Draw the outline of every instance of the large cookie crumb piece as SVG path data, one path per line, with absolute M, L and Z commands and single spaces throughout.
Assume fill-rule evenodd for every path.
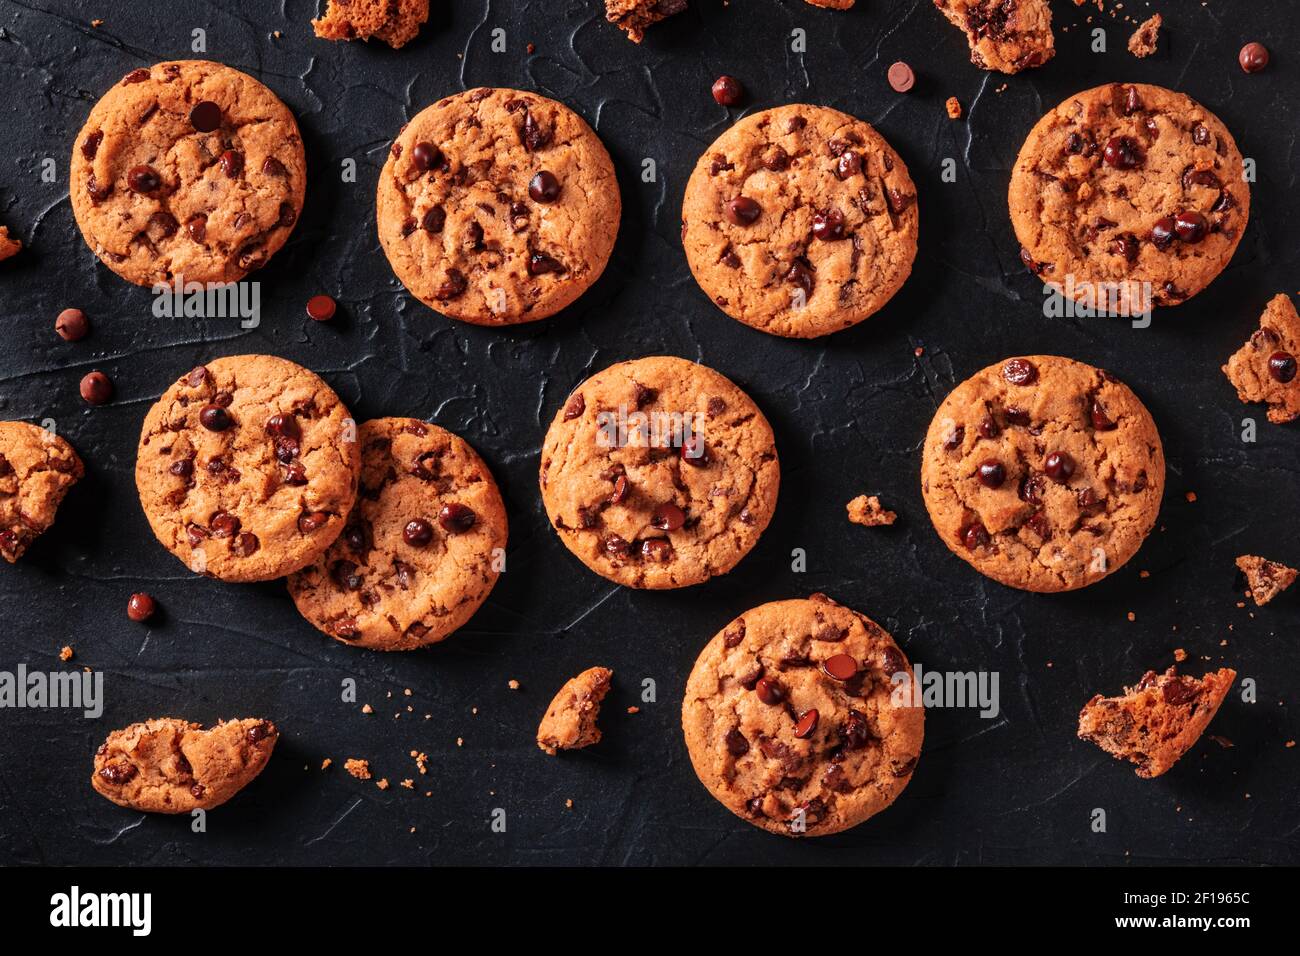
M 1245 576 L 1253 599 L 1257 606 L 1263 606 L 1292 585 L 1300 572 L 1286 565 L 1253 555 L 1243 555 L 1236 558 L 1236 565 Z
M 606 19 L 626 32 L 629 39 L 636 43 L 642 42 L 646 28 L 670 16 L 684 11 L 687 7 L 687 0 L 605 0 Z
M 1223 668 L 1198 679 L 1177 675 L 1174 666 L 1161 675 L 1149 670 L 1134 688 L 1126 688 L 1123 696 L 1106 699 L 1097 694 L 1084 706 L 1079 719 L 1078 736 L 1097 745 L 1118 759 L 1125 759 L 1137 765 L 1136 774 L 1144 778 L 1154 778 L 1166 772 L 1194 745 L 1216 713 L 1235 680 L 1236 670 Z
M 69 490 L 84 474 L 84 466 L 77 454 L 65 440 L 44 429 L 25 422 L 0 422 L 0 554 L 10 563 L 16 562 L 36 538 L 53 524 L 58 507 Z
M 610 688 L 613 672 L 605 667 L 593 667 L 570 679 L 560 690 L 552 701 L 538 728 L 537 741 L 539 748 L 553 756 L 561 749 L 580 749 L 600 742 L 601 732 L 596 724 L 601 703 Z
M 1300 379 L 1297 375 L 1297 358 L 1300 354 L 1300 317 L 1288 294 L 1279 294 L 1269 301 L 1260 321 L 1260 327 L 1242 348 L 1232 355 L 1222 370 L 1237 390 L 1239 399 L 1244 403 L 1266 403 L 1268 420 L 1280 424 L 1300 418 Z
M 745 821 L 770 832 L 791 837 L 822 836 L 855 826 L 891 805 L 909 783 L 921 752 L 925 717 L 908 660 L 887 632 L 869 618 L 818 594 L 807 599 L 772 602 L 752 609 L 731 622 L 704 647 L 688 678 L 682 710 L 682 725 L 691 762 L 700 781 L 726 808 Z
M 311 21 L 316 37 L 334 41 L 359 39 L 366 40 L 373 36 L 397 49 L 414 39 L 428 18 L 429 0 L 329 0 L 325 16 Z
M 966 34 L 973 64 L 983 69 L 1012 74 L 1044 64 L 1055 55 L 1054 38 L 1051 27 L 1051 12 L 1046 0 L 934 0 L 935 5 L 949 20 Z
M 263 266 L 288 239 L 302 211 L 306 178 L 304 150 L 295 118 L 273 92 L 252 77 L 218 63 L 194 60 L 166 62 L 132 71 L 96 102 L 73 147 L 69 191 L 74 215 L 88 245 L 107 267 L 133 284 L 149 286 L 183 276 L 186 283 L 230 283 Z
M 865 526 L 873 526 L 892 525 L 895 521 L 897 516 L 895 512 L 883 508 L 877 496 L 860 495 L 850 501 L 846 507 L 849 521 Z
M 1135 57 L 1144 58 L 1156 52 L 1158 45 L 1160 29 L 1162 25 L 1162 17 L 1158 12 L 1139 25 L 1128 41 L 1128 49 Z
M 357 500 L 338 538 L 314 563 L 289 577 L 288 589 L 300 613 L 319 630 L 347 644 L 385 651 L 411 650 L 443 640 L 470 619 L 488 597 L 504 564 L 508 522 L 500 492 L 486 464 L 464 440 L 440 427 L 410 418 L 383 418 L 362 423 L 358 435 L 361 452 L 361 479 Z
M 774 513 L 781 476 L 773 433 L 761 411 L 739 387 L 712 369 L 676 357 L 649 357 L 610 366 L 579 385 L 557 412 L 544 440 L 539 478 L 546 515 L 564 545 L 595 573 L 629 587 L 657 589 L 686 587 L 728 572 L 755 546 Z
M 224 721 L 205 731 L 201 725 L 174 718 L 156 718 L 112 732 L 96 753 L 91 781 L 95 790 L 116 804 L 145 812 L 176 814 L 198 809 L 209 810 L 226 802 L 263 771 L 279 736 L 273 723 L 258 718 Z
M 0 261 L 5 260 L 17 254 L 21 250 L 22 246 L 21 241 L 10 237 L 7 226 L 0 226 Z
M 817 7 L 836 10 L 847 10 L 853 7 L 855 0 L 805 0 L 810 4 Z

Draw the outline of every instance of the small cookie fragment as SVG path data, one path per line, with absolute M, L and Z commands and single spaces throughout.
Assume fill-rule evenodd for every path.
M 600 742 L 601 732 L 596 723 L 601 702 L 608 692 L 613 674 L 611 670 L 600 666 L 587 669 L 566 683 L 552 701 L 538 728 L 537 737 L 538 747 L 550 755 L 555 755 L 559 749 L 580 749 Z
M 312 21 L 313 30 L 318 38 L 336 41 L 377 38 L 396 50 L 414 39 L 428 18 L 429 0 L 329 0 L 325 16 Z
M 954 96 L 947 98 L 945 103 L 945 107 L 948 117 L 953 120 L 961 119 L 962 113 L 962 108 L 959 100 Z
M 0 225 L 0 262 L 17 254 L 21 250 L 22 246 L 21 241 L 10 237 L 7 227 Z
M 1162 25 L 1162 16 L 1158 13 L 1141 23 L 1128 40 L 1128 49 L 1135 57 L 1144 58 L 1156 52 L 1159 38 L 1159 31 Z
M 1178 675 L 1172 666 L 1161 675 L 1149 670 L 1134 687 L 1126 689 L 1122 696 L 1107 699 L 1097 694 L 1081 710 L 1077 736 L 1098 745 L 1118 759 L 1126 759 L 1137 766 L 1136 775 L 1148 779 L 1162 775 L 1194 745 L 1216 713 L 1235 680 L 1236 670 L 1222 668 L 1199 679 Z
M 118 805 L 145 812 L 176 814 L 198 809 L 209 810 L 226 802 L 257 776 L 266 765 L 278 738 L 278 731 L 271 721 L 250 718 L 221 722 L 209 729 L 178 718 L 155 718 L 112 732 L 96 753 L 91 781 L 95 790 Z
M 982 69 L 1011 74 L 1047 63 L 1055 54 L 1050 9 L 1046 0 L 934 0 L 935 5 L 949 20 L 966 34 L 972 63 Z
M 1243 403 L 1262 402 L 1267 404 L 1268 421 L 1280 424 L 1300 418 L 1300 381 L 1297 377 L 1297 357 L 1300 353 L 1300 316 L 1288 294 L 1278 294 L 1268 302 L 1260 321 L 1260 327 L 1240 349 L 1229 358 L 1221 370 L 1237 390 L 1238 396 Z
M 684 11 L 687 7 L 687 0 L 605 0 L 606 19 L 625 32 L 630 40 L 638 44 L 642 42 L 646 28 L 670 16 Z
M 859 495 L 846 505 L 849 521 L 868 527 L 886 525 L 892 525 L 895 521 L 897 516 L 895 512 L 883 508 L 877 496 Z
M 843 10 L 847 10 L 853 7 L 855 0 L 806 0 L 808 4 L 824 9 Z
M 1253 555 L 1244 555 L 1236 558 L 1236 565 L 1246 578 L 1252 598 L 1257 606 L 1264 606 L 1292 585 L 1300 572 L 1286 565 Z
M 59 506 L 69 490 L 84 474 L 84 466 L 77 454 L 64 439 L 37 426 L 24 422 L 0 422 L 0 555 L 11 564 L 17 561 L 36 538 L 53 524 Z
M 348 758 L 345 762 L 345 770 L 351 775 L 357 779 L 364 780 L 370 780 L 372 775 L 369 766 L 368 760 L 356 758 Z

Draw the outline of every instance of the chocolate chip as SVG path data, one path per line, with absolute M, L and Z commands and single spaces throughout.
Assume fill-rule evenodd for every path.
M 1133 169 L 1143 165 L 1145 157 L 1138 143 L 1130 137 L 1124 136 L 1117 136 L 1109 139 L 1105 145 L 1103 152 L 1103 160 L 1107 166 L 1118 169 Z
M 420 142 L 415 145 L 411 152 L 411 159 L 414 166 L 421 171 L 428 171 L 439 165 L 442 159 L 441 150 L 436 146 L 427 142 Z
M 613 558 L 627 558 L 630 554 L 631 548 L 628 542 L 620 536 L 616 534 L 610 534 L 603 539 L 602 545 L 606 553 Z
M 1022 386 L 1031 384 L 1036 381 L 1038 374 L 1036 367 L 1026 359 L 1016 358 L 1007 361 L 1003 366 L 1002 373 L 1005 380 L 1014 385 Z
M 360 567 L 355 563 L 348 560 L 338 560 L 332 565 L 330 573 L 331 577 L 338 586 L 350 591 L 355 591 L 360 589 L 364 583 L 364 576 L 358 573 Z
M 234 179 L 241 177 L 244 167 L 244 153 L 234 150 L 227 150 L 220 156 L 220 165 L 223 172 L 228 178 Z
M 805 739 L 812 735 L 818 725 L 819 713 L 815 708 L 807 711 L 800 715 L 794 730 L 794 736 L 798 739 Z
M 183 478 L 188 478 L 192 476 L 194 471 L 194 458 L 192 457 L 178 459 L 171 464 L 168 469 L 169 473 L 175 476 Z
M 292 414 L 274 414 L 268 418 L 265 427 L 266 431 L 273 437 L 297 440 L 301 437 L 301 430 L 297 420 Z
M 1161 691 L 1164 702 L 1172 706 L 1176 706 L 1188 703 L 1199 697 L 1197 685 L 1187 682 L 1183 677 L 1174 677 L 1163 684 Z
M 561 188 L 558 178 L 551 172 L 544 170 L 535 174 L 530 181 L 528 188 L 529 195 L 534 201 L 542 203 L 550 203 L 555 201 L 559 196 Z
M 1278 383 L 1287 384 L 1295 378 L 1297 370 L 1296 358 L 1286 351 L 1276 351 L 1270 356 L 1268 364 L 1270 374 Z
M 192 108 L 189 115 L 190 123 L 195 130 L 205 133 L 214 131 L 220 127 L 223 118 L 222 111 L 219 105 L 211 101 L 201 101 Z
M 680 449 L 681 460 L 697 467 L 707 466 L 710 462 L 709 452 L 702 435 L 696 432 L 692 432 L 683 437 Z
M 1005 482 L 1006 474 L 1004 466 L 999 462 L 990 458 L 979 465 L 977 474 L 980 481 L 983 485 L 991 489 L 997 489 Z
M 288 177 L 288 171 L 282 162 L 271 156 L 267 156 L 264 160 L 261 171 L 263 175 L 279 177 Z
M 226 409 L 216 404 L 208 404 L 201 409 L 199 419 L 202 426 L 211 431 L 218 432 L 226 430 L 234 424 L 233 418 Z
M 100 405 L 109 401 L 113 394 L 114 389 L 111 381 L 106 374 L 100 371 L 92 371 L 83 377 L 79 385 L 81 397 L 88 403 L 92 405 Z
M 777 705 L 785 699 L 785 689 L 775 677 L 762 677 L 755 684 L 754 691 L 761 702 L 770 706 Z
M 100 128 L 90 133 L 83 142 L 81 147 L 83 157 L 88 160 L 93 160 L 103 139 L 103 132 Z
M 727 733 L 724 739 L 728 752 L 734 757 L 739 757 L 743 756 L 749 752 L 750 746 L 747 740 L 737 727 L 733 727 Z
M 658 389 L 647 387 L 639 383 L 634 383 L 635 387 L 635 396 L 634 394 L 635 407 L 639 410 L 657 401 L 659 394 Z
M 206 235 L 206 230 L 207 216 L 204 214 L 197 214 L 188 219 L 185 226 L 191 240 L 197 243 L 204 242 Z
M 457 269 L 449 268 L 443 281 L 434 292 L 434 298 L 440 301 L 452 299 L 464 293 L 468 285 L 466 277 Z
M 130 620 L 137 622 L 147 621 L 155 613 L 156 604 L 152 596 L 144 592 L 138 592 L 131 595 L 128 604 L 127 613 Z
M 408 522 L 403 529 L 403 537 L 406 543 L 414 547 L 424 547 L 432 541 L 433 535 L 433 526 L 423 518 L 416 518 Z
M 893 187 L 889 187 L 886 191 L 886 199 L 890 210 L 895 214 L 899 214 L 903 212 L 912 201 L 914 197 L 910 194 L 906 194 Z
M 811 297 L 815 282 L 813 270 L 806 260 L 801 257 L 794 260 L 784 276 L 785 281 L 797 286 L 803 291 L 806 299 Z
M 1197 145 L 1206 145 L 1210 143 L 1211 135 L 1208 129 L 1205 125 L 1198 123 L 1192 128 L 1192 136 L 1193 142 Z
M 1168 248 L 1175 237 L 1175 221 L 1173 217 L 1162 217 L 1153 224 L 1150 235 L 1150 239 L 1157 249 L 1162 251 Z
M 115 786 L 121 786 L 127 783 L 136 776 L 137 772 L 135 766 L 129 763 L 107 764 L 98 771 L 100 777 Z
M 743 196 L 739 196 L 724 202 L 723 209 L 726 219 L 734 225 L 745 226 L 752 224 L 758 218 L 762 211 L 759 203 L 751 198 Z
M 308 480 L 305 467 L 301 461 L 294 460 L 286 464 L 282 471 L 282 479 L 285 484 L 292 486 L 301 486 L 307 484 Z
M 318 294 L 308 299 L 306 306 L 306 312 L 309 318 L 318 322 L 325 322 L 330 320 L 334 317 L 336 310 L 336 302 L 332 297 L 326 294 Z
M 1143 105 L 1135 86 L 1131 86 L 1124 87 L 1124 95 L 1122 109 L 1123 115 L 1129 115 L 1142 109 Z
M 527 269 L 530 275 L 536 276 L 549 273 L 562 273 L 566 271 L 564 266 L 555 258 L 544 253 L 534 252 L 529 257 Z
M 619 475 L 614 480 L 614 486 L 613 490 L 607 499 L 609 504 L 614 505 L 619 504 L 627 498 L 631 487 L 626 475 Z
M 1098 400 L 1094 398 L 1091 403 L 1090 412 L 1090 416 L 1092 424 L 1095 430 L 1101 431 L 1114 430 L 1118 425 L 1106 414 L 1105 410 Z
M 1110 251 L 1114 254 L 1122 257 L 1129 263 L 1135 262 L 1138 257 L 1140 249 L 1137 237 L 1130 233 L 1126 233 L 1117 236 L 1111 240 Z
M 314 512 L 306 512 L 299 516 L 297 523 L 298 530 L 302 533 L 307 534 L 311 533 L 323 527 L 328 523 L 330 516 L 327 512 L 320 511 Z
M 819 212 L 814 215 L 812 223 L 812 235 L 817 239 L 825 241 L 833 241 L 843 239 L 845 235 L 845 216 L 837 209 L 832 208 L 825 212 Z
M 844 747 L 847 751 L 855 751 L 865 748 L 873 738 L 870 730 L 870 726 L 865 716 L 856 710 L 850 710 L 847 718 L 841 730 L 841 735 Z
M 743 641 L 746 630 L 743 619 L 735 622 L 726 629 L 723 634 L 723 639 L 724 647 L 729 649 L 737 646 Z
M 988 545 L 990 539 L 987 531 L 982 523 L 978 521 L 973 521 L 961 527 L 958 533 L 960 540 L 968 550 L 974 550 L 979 547 Z
M 1203 240 L 1208 233 L 1209 229 L 1208 221 L 1204 215 L 1194 210 L 1186 210 L 1178 212 L 1174 218 L 1174 231 L 1179 239 L 1190 244 L 1196 244 Z
M 95 202 L 100 202 L 107 198 L 113 192 L 113 186 L 111 182 L 101 186 L 93 172 L 88 175 L 86 186 L 88 193 Z
M 849 654 L 838 654 L 826 659 L 821 666 L 824 673 L 835 680 L 842 682 L 851 680 L 858 673 L 858 666 L 856 660 Z
M 533 116 L 530 110 L 525 110 L 522 141 L 526 151 L 535 152 L 550 143 L 551 135 L 550 131 L 544 128 Z
M 680 507 L 670 502 L 665 502 L 656 507 L 652 515 L 651 522 L 652 527 L 662 531 L 675 531 L 681 528 L 685 522 L 685 513 Z
M 849 149 L 840 154 L 836 167 L 837 177 L 842 181 L 861 172 L 862 168 L 862 161 L 860 155 L 856 152 Z
M 887 79 L 890 85 L 896 92 L 903 93 L 908 91 L 914 86 L 915 80 L 914 72 L 908 64 L 902 61 L 897 61 L 890 66 L 887 71 Z
M 672 558 L 674 552 L 671 542 L 667 538 L 646 538 L 641 544 L 640 552 L 642 559 L 661 563 L 666 562 Z
M 1257 42 L 1251 42 L 1244 45 L 1239 52 L 1238 61 L 1243 71 L 1249 74 L 1257 73 L 1265 69 L 1268 65 L 1270 56 L 1266 47 Z
M 58 335 L 65 341 L 79 341 L 87 336 L 90 330 L 90 324 L 83 311 L 76 308 L 69 308 L 62 311 L 56 319 L 55 328 Z
M 965 426 L 958 425 L 952 429 L 944 439 L 942 444 L 944 449 L 950 451 L 954 450 L 960 446 L 964 440 Z
M 764 152 L 761 162 L 763 167 L 769 171 L 778 172 L 786 170 L 790 165 L 791 161 L 789 155 L 783 147 L 773 144 Z
M 248 557 L 255 553 L 260 547 L 260 542 L 256 535 L 250 532 L 242 532 L 236 536 L 230 545 L 231 553 L 239 557 Z
M 1044 462 L 1044 471 L 1047 476 L 1058 483 L 1067 483 L 1074 473 L 1076 465 L 1071 455 L 1064 451 L 1049 453 Z
M 712 85 L 711 91 L 715 102 L 725 107 L 736 106 L 744 96 L 744 89 L 739 80 L 729 75 L 721 75 Z
M 447 503 L 439 510 L 438 521 L 442 528 L 449 533 L 465 533 L 473 528 L 477 520 L 477 514 L 467 506 L 459 503 Z
M 134 192 L 141 194 L 151 193 L 159 189 L 162 183 L 160 175 L 153 168 L 147 165 L 141 164 L 131 168 L 127 175 L 127 182 L 130 189 Z
M 137 68 L 126 75 L 122 81 L 122 85 L 128 85 L 142 82 L 150 78 L 150 70 L 147 68 Z
M 564 409 L 563 418 L 564 421 L 570 421 L 582 415 L 585 410 L 585 400 L 581 392 L 573 394 L 568 401 Z

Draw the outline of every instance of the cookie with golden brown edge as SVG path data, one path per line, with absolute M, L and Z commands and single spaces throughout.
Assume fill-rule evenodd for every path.
M 1269 301 L 1260 320 L 1260 327 L 1240 349 L 1229 358 L 1222 371 L 1236 389 L 1240 400 L 1245 403 L 1260 402 L 1267 404 L 1268 421 L 1283 424 L 1300 417 L 1300 380 L 1297 376 L 1297 358 L 1300 354 L 1300 317 L 1289 295 L 1279 294 Z
M 312 21 L 313 30 L 318 38 L 336 41 L 344 41 L 356 39 L 368 40 L 372 36 L 397 49 L 414 39 L 428 18 L 429 0 L 329 0 L 324 16 Z
M 940 405 L 925 437 L 921 474 L 924 501 L 940 540 L 953 552 L 986 576 L 1012 587 L 1039 592 L 1070 591 L 1096 582 L 1129 561 L 1155 524 L 1165 482 L 1165 463 L 1160 439 L 1150 413 L 1129 388 L 1104 371 L 1070 359 L 1037 355 L 1013 358 L 985 368 L 955 388 Z
M 686 744 L 696 774 L 710 793 L 737 816 L 767 831 L 788 836 L 822 836 L 853 827 L 888 807 L 907 786 L 919 758 L 924 732 L 924 710 L 893 676 L 906 673 L 909 687 L 913 676 L 909 662 L 887 632 L 868 618 L 819 594 L 805 600 L 786 600 L 761 605 L 735 619 L 704 647 L 688 679 L 681 717 Z
M 35 539 L 54 523 L 58 507 L 70 489 L 84 474 L 84 464 L 67 441 L 47 430 L 22 421 L 2 421 L 0 425 L 0 554 L 10 563 L 16 562 Z
M 551 702 L 539 726 L 536 738 L 539 748 L 550 755 L 555 755 L 559 749 L 579 749 L 598 743 L 602 735 L 597 723 L 601 703 L 610 689 L 613 672 L 605 667 L 591 667 L 566 682 Z
M 636 43 L 641 43 L 648 27 L 670 16 L 684 11 L 687 7 L 687 0 L 605 0 L 606 19 L 625 32 L 630 40 Z
M 143 812 L 176 814 L 212 809 L 228 801 L 261 773 L 269 759 L 279 736 L 272 722 L 258 719 L 229 720 L 205 730 L 202 725 L 175 718 L 154 718 L 111 733 L 95 754 L 91 783 L 96 791 L 118 805 Z
M 469 620 L 491 592 L 501 569 L 507 540 L 507 518 L 500 492 L 486 464 L 465 441 L 438 426 L 408 418 L 381 418 L 361 424 L 361 479 L 357 501 L 338 540 L 312 564 L 291 576 L 287 585 L 299 612 L 319 630 L 345 643 L 377 650 L 410 650 L 441 641 Z
M 1245 577 L 1248 587 L 1248 592 L 1257 606 L 1264 606 L 1292 585 L 1300 573 L 1297 569 L 1256 555 L 1241 555 L 1236 558 L 1235 564 Z
M 355 423 L 339 397 L 315 373 L 283 359 L 264 354 L 218 358 L 181 376 L 164 393 L 145 418 L 137 453 L 136 483 L 142 507 L 159 542 L 193 570 L 230 582 L 258 581 L 279 578 L 314 561 L 338 536 L 355 499 L 360 465 Z
M 729 571 L 753 548 L 774 513 L 779 485 L 779 466 L 772 430 L 762 413 L 743 391 L 716 371 L 677 357 L 649 357 L 612 365 L 579 385 L 556 414 L 543 442 L 540 481 L 547 517 L 564 544 L 593 571 L 617 583 L 638 588 L 661 589 L 689 586 Z
M 1077 93 L 1044 116 L 1031 130 L 1014 165 L 1009 190 L 1010 215 L 1026 266 L 1043 280 L 1077 301 L 1090 301 L 1121 315 L 1145 314 L 1151 307 L 1177 305 L 1201 291 L 1229 264 L 1249 219 L 1250 194 L 1243 176 L 1243 159 L 1230 133 L 1216 116 L 1182 93 L 1151 85 L 1116 83 Z
M 883 307 L 908 278 L 916 252 L 919 220 L 915 187 L 899 155 L 871 125 L 831 108 L 792 104 L 751 114 L 727 130 L 704 152 L 687 184 L 682 213 L 682 239 L 690 268 L 702 290 L 728 315 L 757 329 L 782 337 L 817 338 L 859 323 Z
M 1044 64 L 1055 55 L 1054 36 L 1051 27 L 1051 10 L 1046 0 L 934 0 L 935 5 L 947 19 L 965 33 L 970 50 L 971 62 L 979 68 L 1011 74 Z
M 75 218 L 90 248 L 112 271 L 133 284 L 169 283 L 180 275 L 188 282 L 233 283 L 264 264 L 285 244 L 303 208 L 306 176 L 303 146 L 294 116 L 266 86 L 243 73 L 214 62 L 191 60 L 166 62 L 132 71 L 97 101 L 76 140 L 72 153 L 70 198 Z
M 433 309 L 452 318 L 480 325 L 505 325 L 544 319 L 573 302 L 601 276 L 613 249 L 621 212 L 620 194 L 610 158 L 599 138 L 577 114 L 555 100 L 515 90 L 479 88 L 448 97 L 423 110 L 398 133 L 379 179 L 377 198 L 378 235 L 394 272 L 410 292 Z

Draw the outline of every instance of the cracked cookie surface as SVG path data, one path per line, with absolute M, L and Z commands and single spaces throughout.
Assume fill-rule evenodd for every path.
M 725 131 L 701 156 L 687 184 L 682 213 L 682 239 L 690 268 L 701 288 L 726 314 L 765 333 L 812 339 L 859 323 L 883 307 L 908 278 L 915 257 L 919 219 L 914 185 L 900 156 L 869 124 L 830 108 L 792 104 L 752 114 Z
M 329 0 L 325 15 L 311 22 L 317 38 L 339 41 L 358 39 L 367 40 L 373 36 L 395 49 L 400 48 L 417 36 L 421 26 L 428 20 L 429 0 Z
M 70 489 L 84 474 L 83 462 L 67 441 L 43 428 L 22 421 L 0 421 L 0 554 L 10 563 L 16 562 L 35 539 L 54 523 L 58 507 Z
M 221 722 L 207 730 L 202 725 L 175 718 L 155 718 L 111 732 L 95 756 L 91 783 L 95 790 L 116 804 L 143 812 L 176 814 L 211 809 L 225 803 L 261 773 L 269 759 L 279 736 L 274 724 L 261 719 L 240 719 Z
M 1300 380 L 1297 376 L 1297 364 L 1300 353 L 1300 317 L 1289 295 L 1280 293 L 1269 301 L 1260 320 L 1260 327 L 1242 347 L 1229 358 L 1222 371 L 1236 389 L 1240 400 L 1245 403 L 1266 403 L 1269 422 L 1281 424 L 1300 418 Z
M 145 417 L 137 453 L 136 482 L 142 506 L 158 541 L 193 570 L 232 582 L 269 580 L 286 575 L 315 560 L 338 536 L 355 499 L 360 463 L 355 424 L 338 396 L 315 374 L 291 362 L 273 356 L 249 355 L 218 358 L 183 375 L 169 387 Z
M 1231 135 L 1217 117 L 1184 94 L 1145 84 L 1110 84 L 1075 94 L 1044 116 L 1029 133 L 1014 165 L 1009 190 L 1010 215 L 1026 267 L 1079 302 L 1091 298 L 1121 315 L 1143 314 L 1153 306 L 1177 305 L 1201 291 L 1228 265 L 1247 225 L 1251 195 L 1243 177 L 1243 160 Z
M 1165 482 L 1165 463 L 1160 439 L 1150 413 L 1129 388 L 1102 370 L 1063 357 L 1037 355 L 1010 359 L 985 368 L 955 388 L 940 405 L 925 438 L 921 473 L 923 497 L 934 526 L 945 546 L 982 573 L 1008 586 L 1039 592 L 1066 591 L 1092 584 L 1124 565 L 1138 549 L 1156 521 Z
M 570 304 L 601 276 L 613 248 L 622 211 L 619 189 L 608 153 L 588 124 L 563 104 L 534 94 L 507 89 L 478 88 L 448 97 L 423 110 L 397 135 L 380 177 L 377 193 L 377 219 L 380 241 L 395 273 L 409 291 L 432 309 L 450 317 L 480 325 L 504 325 L 544 319 Z
M 819 594 L 807 599 L 779 601 L 758 606 L 735 619 L 704 647 L 688 678 L 681 716 L 685 740 L 696 775 L 717 800 L 742 819 L 771 832 L 789 836 L 824 836 L 855 826 L 889 806 L 909 783 L 922 747 L 925 709 L 904 691 L 896 698 L 893 675 L 913 670 L 891 636 L 870 619 Z
M 779 467 L 772 427 L 745 392 L 716 371 L 680 358 L 650 357 L 616 364 L 592 376 L 574 390 L 556 414 L 544 440 L 539 481 L 546 513 L 562 542 L 593 571 L 617 583 L 639 588 L 664 589 L 696 584 L 731 570 L 758 541 L 775 509 L 779 485 Z M 626 421 L 622 432 L 606 425 Z
M 499 490 L 485 463 L 463 439 L 437 426 L 411 418 L 382 418 L 360 425 L 361 478 L 357 501 L 338 540 L 310 566 L 291 576 L 287 586 L 300 613 L 321 631 L 345 643 L 380 650 L 409 650 L 441 641 L 465 623 L 485 601 L 497 579 L 507 541 L 507 517 Z
M 170 282 L 175 276 L 201 283 L 233 283 L 264 264 L 285 243 L 302 211 L 306 181 L 304 149 L 294 116 L 266 86 L 237 70 L 209 61 L 173 61 L 131 71 L 95 104 L 73 147 L 69 191 L 75 218 L 89 246 L 107 267 L 137 286 Z
M 1051 27 L 1051 10 L 1046 0 L 934 0 L 935 5 L 947 19 L 965 32 L 970 51 L 971 62 L 979 68 L 1011 74 L 1046 63 L 1055 55 L 1054 38 Z

